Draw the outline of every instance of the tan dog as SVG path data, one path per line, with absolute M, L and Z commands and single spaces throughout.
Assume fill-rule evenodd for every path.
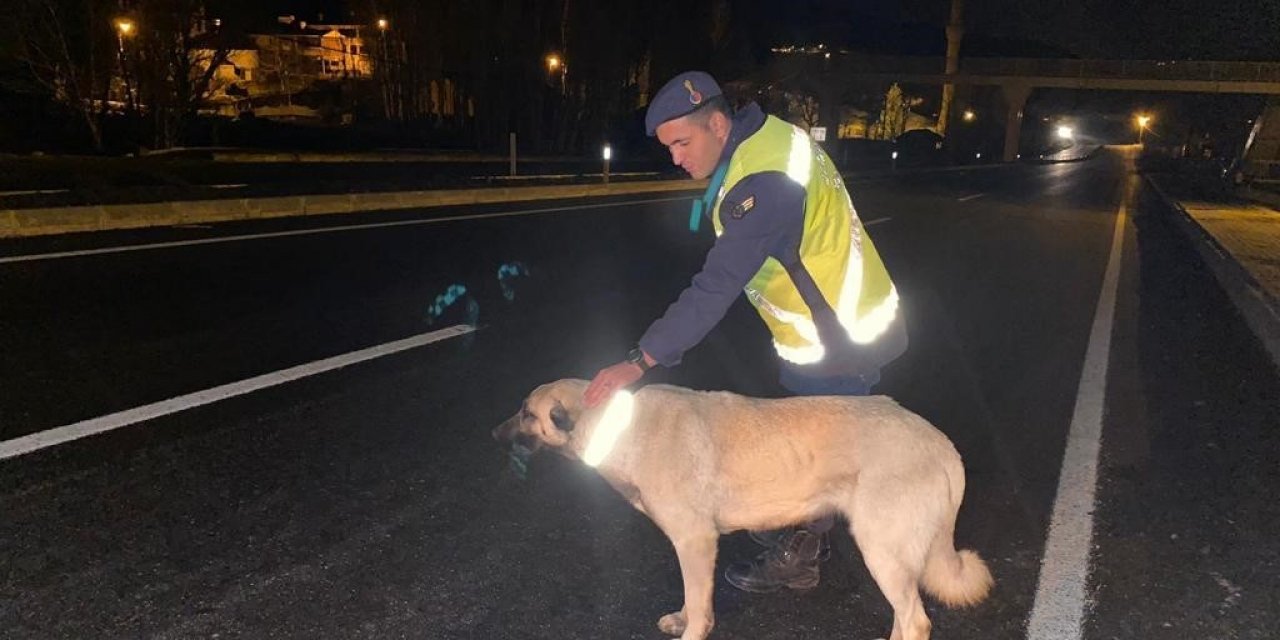
M 718 536 L 737 530 L 769 530 L 808 521 L 836 512 L 846 518 L 869 571 L 895 611 L 891 640 L 927 640 L 931 627 L 919 595 L 920 586 L 949 606 L 968 606 L 983 600 L 994 583 L 988 568 L 974 551 L 955 551 L 952 533 L 966 483 L 961 458 L 943 433 L 886 397 L 809 397 L 768 400 L 654 384 L 635 393 L 631 421 L 596 468 L 604 478 L 669 537 L 677 552 L 684 585 L 684 607 L 658 620 L 661 631 L 688 640 L 703 640 L 713 628 L 712 596 Z M 522 443 L 533 450 L 543 445 L 569 458 L 596 462 L 601 453 L 592 436 L 609 429 L 603 417 L 613 404 L 586 410 L 581 400 L 587 381 L 564 380 L 539 387 L 527 398 L 521 412 L 493 430 L 497 439 Z

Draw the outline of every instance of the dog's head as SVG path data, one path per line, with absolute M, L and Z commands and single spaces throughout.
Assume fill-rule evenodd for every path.
M 563 449 L 570 443 L 575 424 L 582 411 L 582 396 L 588 382 L 581 380 L 562 380 L 538 387 L 524 401 L 520 411 L 493 430 L 492 435 L 498 441 L 520 446 L 532 452 L 544 447 L 558 450 Z

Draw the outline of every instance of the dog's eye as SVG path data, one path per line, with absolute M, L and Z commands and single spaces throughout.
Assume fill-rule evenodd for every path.
M 526 408 L 522 408 L 520 415 L 521 420 L 530 420 L 534 418 L 533 413 Z

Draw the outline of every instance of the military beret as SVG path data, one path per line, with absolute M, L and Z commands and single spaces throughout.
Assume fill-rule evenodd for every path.
M 686 71 L 669 80 L 654 96 L 648 107 L 645 118 L 646 134 L 651 137 L 655 136 L 657 127 L 663 123 L 687 115 L 696 110 L 712 98 L 723 94 L 720 87 L 709 74 L 699 71 Z

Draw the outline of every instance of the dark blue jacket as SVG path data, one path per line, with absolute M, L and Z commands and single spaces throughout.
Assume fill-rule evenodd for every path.
M 781 172 L 762 172 L 745 176 L 723 197 L 720 211 L 730 211 L 752 196 L 755 204 L 745 216 L 720 216 L 723 231 L 707 255 L 705 263 L 688 288 L 642 336 L 638 345 L 658 363 L 669 367 L 679 363 L 684 353 L 699 343 L 723 317 L 735 299 L 770 256 L 783 265 L 810 310 L 828 355 L 822 362 L 797 368 L 805 375 L 822 376 L 862 375 L 875 371 L 904 352 L 907 342 L 905 323 L 899 313 L 888 334 L 870 345 L 854 345 L 802 262 L 799 251 L 804 230 L 806 189 Z M 754 103 L 734 114 L 731 132 L 719 162 L 728 162 L 743 141 L 759 130 L 765 122 L 765 114 Z
M 754 214 L 740 217 L 722 216 L 723 233 L 717 238 L 701 270 L 693 279 L 691 284 L 667 310 L 663 316 L 652 324 L 639 341 L 639 346 L 656 361 L 665 366 L 677 365 L 686 351 L 698 344 L 723 317 L 732 303 L 770 255 L 775 256 L 785 265 L 791 255 L 797 256 L 803 230 L 805 189 L 780 172 L 765 172 L 746 176 L 726 194 L 720 208 L 726 212 L 750 196 L 755 196 Z M 765 116 L 759 106 L 753 103 L 733 114 L 731 133 L 719 161 L 727 162 L 743 140 L 758 131 L 765 121 Z

